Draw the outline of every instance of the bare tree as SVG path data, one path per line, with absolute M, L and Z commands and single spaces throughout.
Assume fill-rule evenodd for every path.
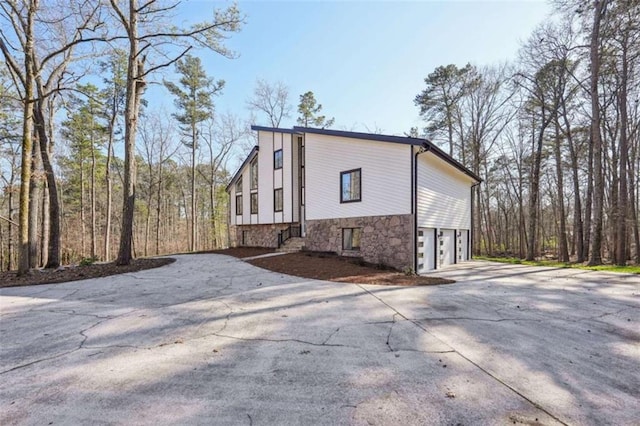
M 124 117 L 125 125 L 125 145 L 123 207 L 120 243 L 117 264 L 124 265 L 129 264 L 133 258 L 132 244 L 136 177 L 135 144 L 140 104 L 148 76 L 159 69 L 169 66 L 184 56 L 194 45 L 212 50 L 227 57 L 234 56 L 222 44 L 227 34 L 238 30 L 242 20 L 235 5 L 223 10 L 216 11 L 213 21 L 195 24 L 189 28 L 177 28 L 171 25 L 171 13 L 180 3 L 165 3 L 159 0 L 149 0 L 140 5 L 137 0 L 108 0 L 112 11 L 125 34 L 127 46 L 127 72 Z M 182 49 L 176 54 L 161 50 L 169 42 Z M 159 62 L 152 62 L 152 56 L 160 58 Z
M 267 118 L 271 126 L 275 128 L 279 127 L 283 119 L 290 117 L 292 106 L 289 102 L 289 89 L 284 83 L 280 82 L 271 83 L 262 79 L 257 79 L 255 85 L 252 97 L 247 100 L 247 105 L 251 111 L 263 113 Z

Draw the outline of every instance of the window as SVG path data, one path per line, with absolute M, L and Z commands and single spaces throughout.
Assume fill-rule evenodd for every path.
M 283 188 L 279 188 L 274 190 L 274 211 L 277 212 L 282 212 L 283 210 Z
M 362 228 L 343 228 L 342 232 L 343 250 L 359 250 L 360 248 Z
M 282 149 L 281 149 L 274 151 L 274 169 L 281 169 L 283 166 L 283 153 Z
M 257 214 L 258 212 L 258 194 L 256 193 L 252 193 L 250 196 L 250 210 L 251 214 Z
M 258 157 L 254 158 L 250 164 L 250 174 L 251 184 L 250 189 L 257 189 L 258 187 Z
M 235 208 L 236 212 L 236 215 L 242 215 L 243 213 L 242 199 L 242 195 L 237 195 L 236 198 L 236 204 Z
M 236 193 L 240 193 L 242 192 L 242 188 L 243 184 L 242 176 L 240 176 L 235 185 L 235 189 Z
M 340 199 L 341 203 L 361 201 L 361 169 L 356 169 L 348 171 L 341 172 L 341 186 Z

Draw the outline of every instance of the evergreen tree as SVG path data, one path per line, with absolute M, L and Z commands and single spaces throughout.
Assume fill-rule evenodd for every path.
M 191 149 L 191 229 L 190 250 L 195 252 L 197 231 L 196 224 L 196 190 L 195 185 L 196 163 L 196 155 L 198 148 L 198 124 L 212 115 L 213 109 L 213 96 L 220 93 L 225 84 L 223 80 L 215 81 L 207 76 L 199 58 L 187 54 L 184 59 L 176 62 L 176 70 L 181 76 L 178 84 L 167 81 L 163 82 L 171 94 L 175 96 L 175 104 L 179 112 L 172 115 L 181 125 L 181 129 L 190 140 L 184 144 Z
M 334 118 L 329 119 L 327 120 L 325 115 L 319 115 L 322 109 L 322 105 L 318 104 L 312 91 L 309 91 L 300 96 L 300 102 L 298 106 L 298 111 L 300 115 L 297 120 L 298 124 L 305 127 L 314 127 L 327 128 L 332 126 L 334 122 Z

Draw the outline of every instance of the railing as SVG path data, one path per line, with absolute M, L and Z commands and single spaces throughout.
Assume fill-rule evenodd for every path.
M 294 226 L 292 225 L 278 233 L 278 248 L 280 248 L 288 239 L 301 236 L 301 226 Z

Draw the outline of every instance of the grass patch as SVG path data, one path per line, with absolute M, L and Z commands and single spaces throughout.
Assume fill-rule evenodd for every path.
M 550 260 L 541 260 L 529 261 L 517 258 L 509 257 L 498 257 L 478 256 L 474 256 L 474 259 L 504 263 L 515 264 L 519 264 L 531 266 L 540 266 L 560 268 L 571 268 L 589 270 L 614 272 L 623 273 L 640 274 L 640 265 L 619 266 L 615 265 L 610 265 L 588 266 L 582 263 L 568 263 Z

